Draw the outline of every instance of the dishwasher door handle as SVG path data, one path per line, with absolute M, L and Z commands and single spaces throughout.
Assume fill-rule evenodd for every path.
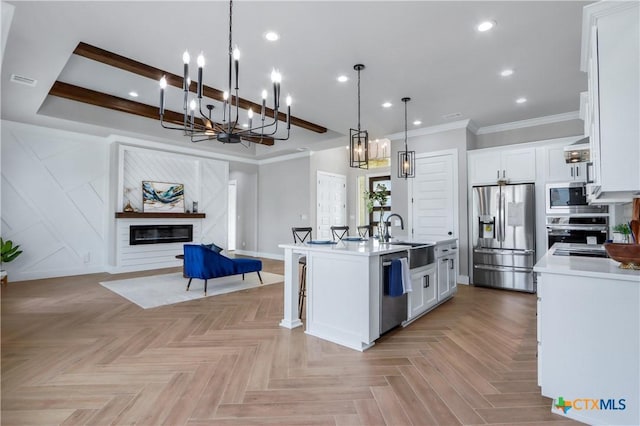
M 386 261 L 388 262 L 384 262 L 383 261 L 382 266 L 385 267 L 391 266 L 392 262 L 393 261 Z M 402 258 L 397 258 L 400 259 L 409 259 L 405 257 L 400 257 Z

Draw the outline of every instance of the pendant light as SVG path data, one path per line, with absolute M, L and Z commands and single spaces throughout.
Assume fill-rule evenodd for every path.
M 356 64 L 353 68 L 357 71 L 358 77 L 358 83 L 357 87 L 358 99 L 358 120 L 357 129 L 350 129 L 350 168 L 368 169 L 369 151 L 369 147 L 368 132 L 365 130 L 361 130 L 360 117 L 360 71 L 366 67 L 362 64 Z
M 412 99 L 408 97 L 405 97 L 401 99 L 404 104 L 405 114 L 405 126 L 404 147 L 404 151 L 398 151 L 398 178 L 402 178 L 406 179 L 415 177 L 415 151 L 409 151 L 407 143 L 407 103 Z

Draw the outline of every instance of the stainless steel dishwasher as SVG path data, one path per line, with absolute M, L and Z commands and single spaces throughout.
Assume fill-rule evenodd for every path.
M 389 282 L 391 262 L 396 259 L 404 258 L 408 258 L 408 251 L 400 251 L 380 256 L 380 263 L 380 335 L 394 328 L 407 320 L 408 311 L 407 300 L 407 294 L 403 294 L 402 296 L 394 297 L 389 296 Z

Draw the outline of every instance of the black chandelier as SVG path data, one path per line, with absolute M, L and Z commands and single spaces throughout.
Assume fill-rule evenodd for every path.
M 350 129 L 350 167 L 364 169 L 368 169 L 369 155 L 369 147 L 368 132 L 365 130 L 361 130 L 360 119 L 360 71 L 366 67 L 362 64 L 356 64 L 353 68 L 357 71 L 358 77 L 357 94 L 358 92 L 358 106 L 357 110 L 358 120 L 357 129 Z
M 398 151 L 398 178 L 402 178 L 406 179 L 415 177 L 415 151 L 409 151 L 407 143 L 407 103 L 412 99 L 408 97 L 405 97 L 401 99 L 404 103 L 405 115 L 405 122 L 404 151 Z
M 239 63 L 240 53 L 237 47 L 232 48 L 232 21 L 233 1 L 229 1 L 229 36 L 228 69 L 228 91 L 223 92 L 222 120 L 218 122 L 211 116 L 215 105 L 204 102 L 207 112 L 203 112 L 203 71 L 205 60 L 202 53 L 197 57 L 198 75 L 196 96 L 189 99 L 190 87 L 189 67 L 190 55 L 186 50 L 183 55 L 184 73 L 182 89 L 184 93 L 183 109 L 184 113 L 182 126 L 168 124 L 164 121 L 165 107 L 165 90 L 168 81 L 164 75 L 160 81 L 160 122 L 163 128 L 181 131 L 194 142 L 209 140 L 216 140 L 223 143 L 239 143 L 243 140 L 248 141 L 260 141 L 264 138 L 275 140 L 288 140 L 290 133 L 290 114 L 291 97 L 287 95 L 286 102 L 287 107 L 286 120 L 286 136 L 277 135 L 278 129 L 278 114 L 280 105 L 280 92 L 281 74 L 275 69 L 270 73 L 273 86 L 273 121 L 266 121 L 267 105 L 267 90 L 262 90 L 262 101 L 260 115 L 258 124 L 254 127 L 253 122 L 254 111 L 250 107 L 247 112 L 248 126 L 244 128 L 238 126 L 240 97 L 239 96 Z

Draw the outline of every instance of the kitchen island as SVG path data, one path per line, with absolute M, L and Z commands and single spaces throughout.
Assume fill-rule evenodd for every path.
M 374 239 L 364 241 L 341 241 L 334 244 L 283 244 L 279 245 L 284 251 L 285 274 L 284 291 L 284 317 L 279 325 L 290 329 L 304 325 L 297 317 L 298 308 L 299 272 L 298 258 L 306 255 L 307 268 L 306 277 L 306 302 L 305 333 L 357 350 L 363 351 L 374 345 L 375 340 L 380 337 L 381 319 L 381 291 L 382 275 L 381 257 L 391 254 L 403 255 L 411 247 L 389 243 L 381 243 Z M 442 297 L 441 301 L 450 298 L 456 291 L 449 285 L 446 297 Z M 424 281 L 435 288 L 436 282 Z M 447 240 L 448 244 L 456 245 L 454 240 Z M 452 261 L 450 265 L 454 268 L 458 265 Z M 407 311 L 404 320 L 411 317 Z
M 556 249 L 552 247 L 535 266 L 534 270 L 538 275 L 538 381 L 543 395 L 554 399 L 551 409 L 555 413 L 589 424 L 640 424 L 640 271 L 625 270 L 618 267 L 619 263 L 607 258 L 553 255 Z M 560 397 L 566 408 L 558 408 Z

